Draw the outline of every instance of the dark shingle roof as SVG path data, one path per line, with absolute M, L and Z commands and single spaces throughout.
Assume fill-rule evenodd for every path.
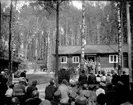
M 118 51 L 118 46 L 116 45 L 86 45 L 85 48 L 85 53 L 86 53 L 90 54 L 89 53 L 93 54 L 100 53 L 117 53 Z M 59 46 L 59 54 L 81 54 L 81 46 Z M 129 46 L 125 45 L 122 47 L 122 51 L 124 52 L 128 52 L 128 47 Z

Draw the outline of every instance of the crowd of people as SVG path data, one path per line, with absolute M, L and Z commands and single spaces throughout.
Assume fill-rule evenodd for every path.
M 111 74 L 112 73 L 105 74 L 104 72 L 102 73 L 99 72 L 98 75 L 93 74 L 91 71 L 89 75 L 86 75 L 85 71 L 83 70 L 79 77 L 78 82 L 73 83 L 69 83 L 69 82 L 66 78 L 65 80 L 65 75 L 62 79 L 62 81 L 57 88 L 54 86 L 54 82 L 52 81 L 51 81 L 49 86 L 46 87 L 45 94 L 45 99 L 49 101 L 52 105 L 87 105 L 121 105 L 126 102 L 128 102 L 132 103 L 132 99 L 133 95 L 130 89 L 129 88 L 129 77 L 125 72 L 120 76 L 115 72 Z
M 132 101 L 133 93 L 129 88 L 129 76 L 125 74 L 125 72 L 120 76 L 115 72 L 111 74 L 111 73 L 106 74 L 100 72 L 96 75 L 92 72 L 90 72 L 88 76 L 83 69 L 82 71 L 77 82 L 70 83 L 69 80 L 69 76 L 65 76 L 64 73 L 60 80 L 60 77 L 58 86 L 55 86 L 55 82 L 54 79 L 50 79 L 50 84 L 46 87 L 45 92 L 45 99 L 43 100 L 39 98 L 39 92 L 37 87 L 37 81 L 32 81 L 31 85 L 25 83 L 25 74 L 21 75 L 23 77 L 24 75 L 24 78 L 20 78 L 18 83 L 17 83 L 13 85 L 7 86 L 7 78 L 5 78 L 1 74 L 0 79 L 0 91 L 1 105 L 121 105 L 126 102 L 130 102 L 131 105 Z
M 33 97 L 38 99 L 38 101 L 40 100 L 41 103 L 41 99 L 39 99 L 39 93 L 37 87 L 36 88 L 37 82 L 38 81 L 32 81 L 32 83 L 30 86 L 28 83 L 28 79 L 26 79 L 26 73 L 25 71 L 21 73 L 19 79 L 17 83 L 8 85 L 7 86 L 8 78 L 4 77 L 6 76 L 2 74 L 0 76 L 0 99 L 1 99 L 0 103 L 1 101 L 0 105 L 30 105 L 26 103 L 29 103 L 30 99 L 33 98 Z M 37 103 L 33 104 L 29 104 L 32 105 L 40 105 Z

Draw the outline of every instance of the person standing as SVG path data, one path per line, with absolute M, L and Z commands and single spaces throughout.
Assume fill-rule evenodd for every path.
M 1 102 L 0 100 L 0 105 L 5 105 L 5 94 L 8 88 L 6 82 L 7 84 L 8 79 L 7 81 L 7 78 L 3 78 L 5 77 L 1 78 L 0 83 L 0 98 Z
M 97 71 L 100 72 L 101 70 L 101 66 L 100 62 L 98 62 L 97 67 Z
M 83 84 L 87 84 L 87 75 L 85 74 L 85 70 L 82 70 L 82 73 L 80 75 L 78 80 L 80 85 L 82 86 Z
M 88 77 L 88 84 L 92 84 L 91 85 L 96 83 L 96 77 L 92 71 L 91 71 Z

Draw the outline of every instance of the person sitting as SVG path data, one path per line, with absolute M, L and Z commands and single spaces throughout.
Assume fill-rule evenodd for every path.
M 84 93 L 82 89 L 80 91 L 79 89 L 79 94 L 75 99 L 75 105 L 87 105 L 87 99 L 84 95 Z
M 101 82 L 106 83 L 106 77 L 105 73 L 103 73 L 101 78 Z
M 90 91 L 88 89 L 88 85 L 86 84 L 84 84 L 83 87 L 82 86 L 84 96 L 88 99 L 90 96 Z
M 101 78 L 99 74 L 98 74 L 96 78 L 97 83 L 100 83 L 101 82 Z
M 96 94 L 97 96 L 102 93 L 103 94 L 105 94 L 105 92 L 104 88 L 105 84 L 104 83 L 100 83 L 99 87 L 96 91 Z
M 56 91 L 56 87 L 54 85 L 54 80 L 52 78 L 50 81 L 50 84 L 46 87 L 45 92 L 45 99 L 51 101 L 53 100 L 55 91 Z
M 115 105 L 116 96 L 116 92 L 113 88 L 112 84 L 111 83 L 107 83 L 106 88 L 106 95 L 105 93 L 106 97 L 106 105 Z
M 111 75 L 109 74 L 111 73 L 108 73 L 106 79 L 106 84 L 111 83 L 112 79 Z
M 96 77 L 93 72 L 94 71 L 91 71 L 88 78 L 88 84 L 95 84 L 96 82 Z
M 28 99 L 25 101 L 25 105 L 40 105 L 42 101 L 39 97 L 39 92 L 36 90 L 35 89 L 32 93 L 32 97 Z
M 95 86 L 90 85 L 89 88 L 89 94 L 90 92 L 89 99 L 89 105 L 95 105 L 96 103 L 96 96 L 97 98 L 95 90 Z
M 13 89 L 14 85 L 12 83 L 7 90 L 5 94 L 6 98 L 6 105 L 10 105 L 11 104 L 11 100 L 13 93 Z
M 25 93 L 25 82 L 21 77 L 19 80 L 19 83 L 15 84 L 13 90 L 13 97 L 17 97 L 19 100 L 21 104 L 23 104 Z
M 69 89 L 67 80 L 64 79 L 61 84 L 60 86 L 59 84 L 58 90 L 60 91 L 61 97 L 60 101 L 61 105 L 65 105 L 69 104 L 69 98 L 70 90 Z
M 71 83 L 70 94 L 69 98 L 70 96 L 70 101 L 75 101 L 75 99 L 77 95 L 78 90 L 77 85 L 76 83 Z
M 32 81 L 32 84 L 31 85 L 27 87 L 26 92 L 26 96 L 27 98 L 31 98 L 32 97 L 32 93 L 34 90 L 38 90 L 36 86 L 37 85 L 37 81 Z
M 105 105 L 106 101 L 106 99 L 105 94 L 101 93 L 97 96 L 97 104 L 100 105 Z
M 20 105 L 19 99 L 16 97 L 12 97 L 11 102 L 12 103 L 8 105 Z

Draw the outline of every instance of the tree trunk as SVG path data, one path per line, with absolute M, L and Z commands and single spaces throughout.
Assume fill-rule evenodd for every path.
M 129 4 L 128 0 L 126 4 L 127 18 L 127 25 L 128 39 L 128 60 L 129 74 L 129 82 L 132 83 L 133 82 L 132 69 L 132 61 L 131 48 L 132 45 L 131 40 L 131 28 L 130 24 L 131 26 L 130 21 L 130 15 L 129 8 Z
M 121 13 L 120 9 L 120 5 L 121 7 L 120 2 L 118 2 L 117 5 L 118 10 L 117 11 L 118 15 L 117 13 L 118 19 L 118 74 L 120 75 L 122 71 L 122 41 L 121 28 L 121 15 L 120 11 Z
M 82 1 L 82 21 L 81 34 L 81 67 L 80 65 L 82 71 L 84 69 L 84 65 L 85 61 L 84 62 L 85 58 L 84 60 L 85 52 L 84 53 L 85 48 L 85 8 L 84 1 Z
M 9 28 L 9 44 L 8 42 L 9 48 L 9 84 L 13 83 L 12 82 L 12 42 L 11 44 L 12 40 L 12 0 L 11 0 L 10 9 L 10 15 Z
M 56 85 L 58 85 L 58 72 L 59 66 L 58 68 L 59 64 L 58 66 L 59 62 L 58 50 L 59 44 L 59 1 L 57 0 L 56 7 L 56 45 L 55 58 L 56 56 L 55 63 L 55 77 Z
M 66 18 L 66 27 L 65 32 L 66 44 L 65 44 L 67 47 L 68 43 L 68 20 Z
M 2 11 L 1 4 L 1 0 L 0 3 L 0 21 L 1 19 L 1 15 Z M 1 20 L 0 22 L 0 41 L 2 37 L 1 30 Z

